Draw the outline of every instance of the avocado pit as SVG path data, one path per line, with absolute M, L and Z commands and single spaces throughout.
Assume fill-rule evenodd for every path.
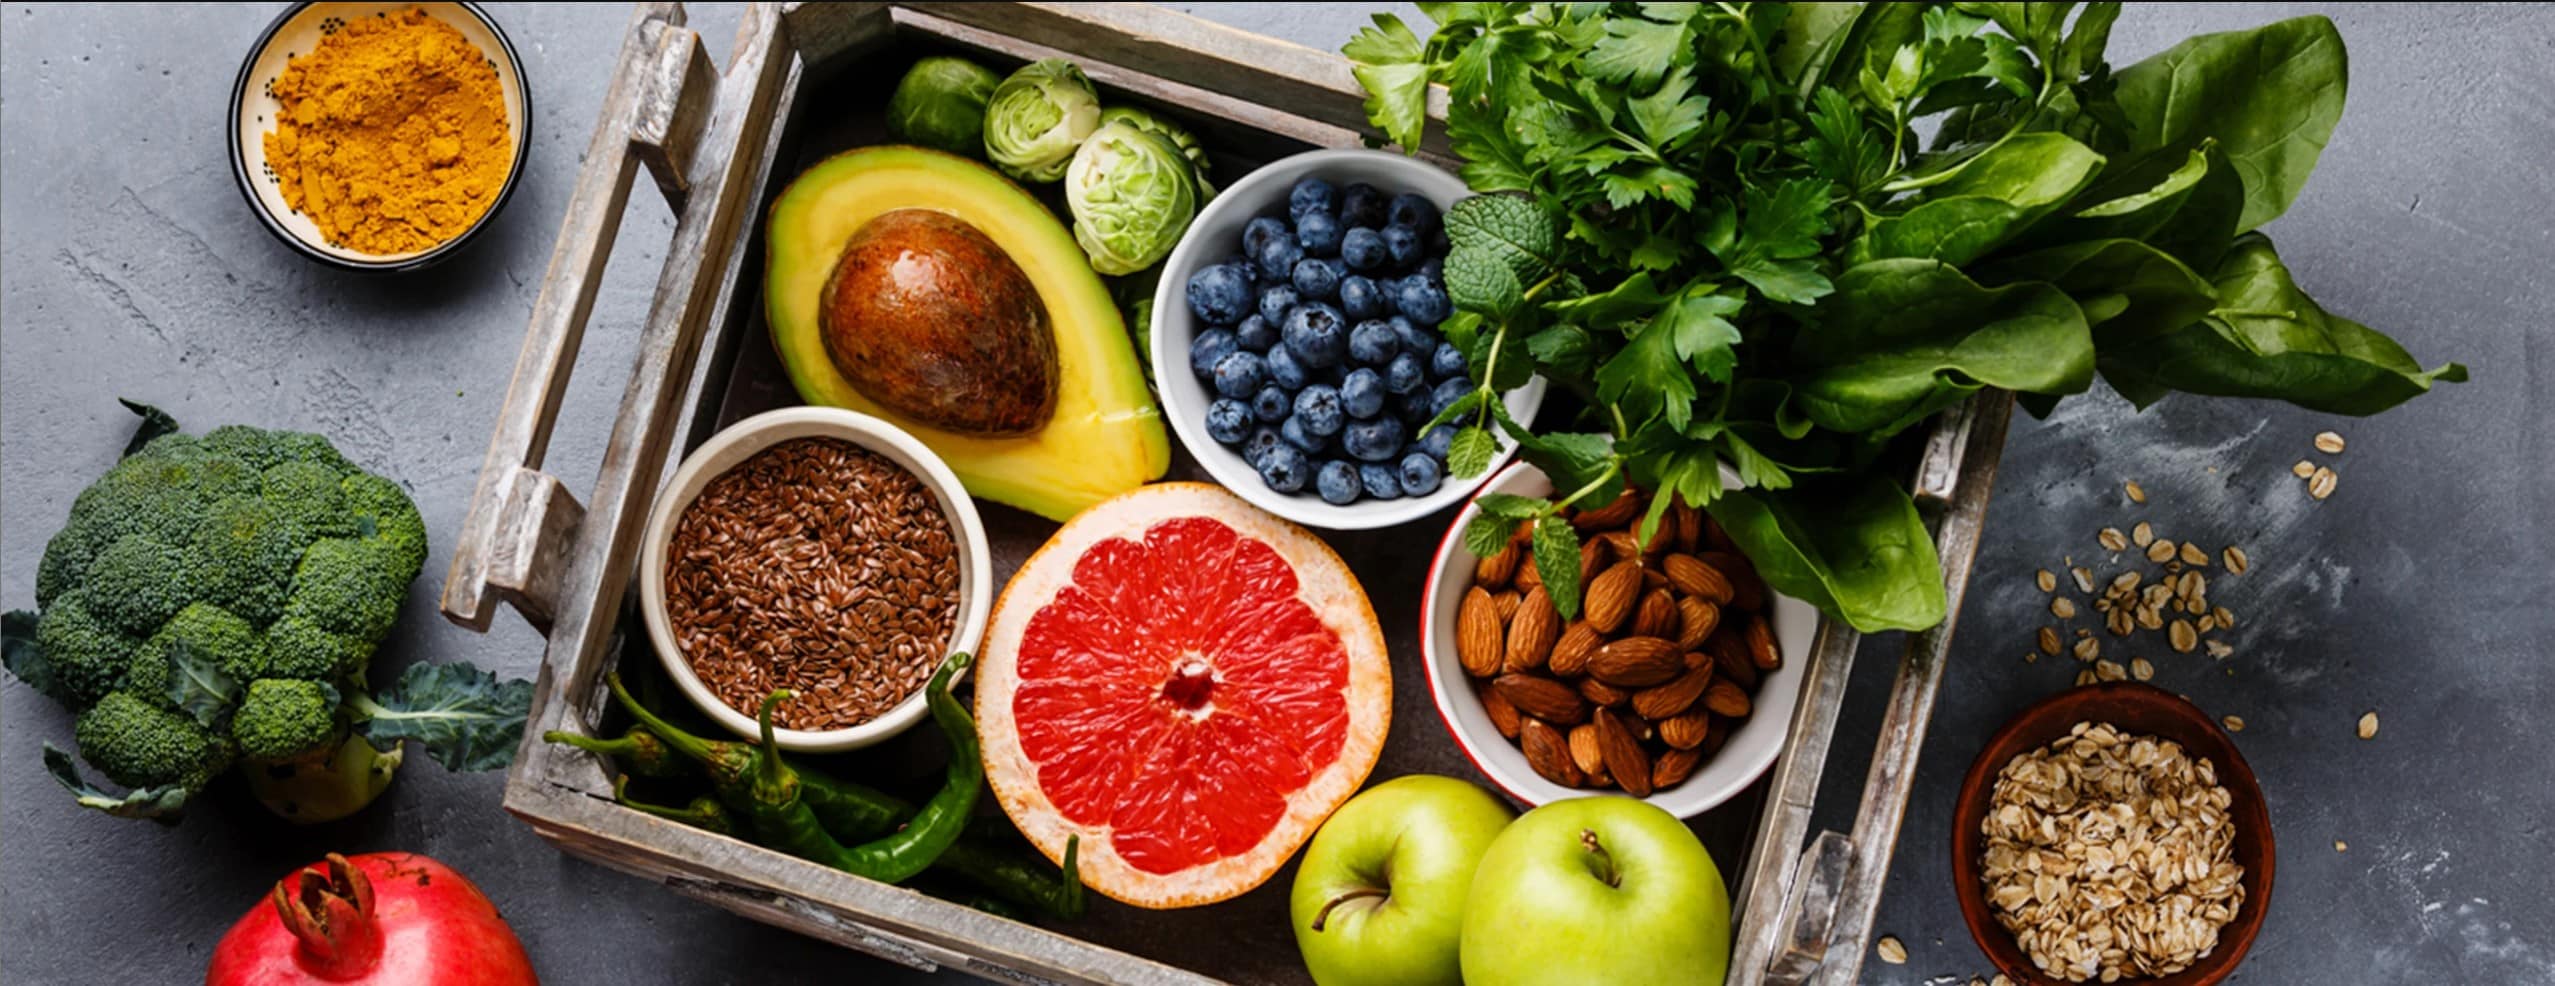
M 1057 344 L 1047 307 L 1027 274 L 995 241 L 965 221 L 927 208 L 900 208 L 881 213 L 854 232 L 824 286 L 818 312 L 824 347 L 836 370 L 866 397 L 918 422 L 952 432 L 981 436 L 1015 436 L 1038 432 L 1054 414 L 1058 394 Z

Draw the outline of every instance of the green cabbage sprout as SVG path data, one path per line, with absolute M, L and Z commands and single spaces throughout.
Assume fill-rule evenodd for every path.
M 1065 59 L 1047 59 L 1025 66 L 1001 82 L 991 96 L 983 125 L 983 146 L 988 159 L 1002 172 L 1024 182 L 1045 183 L 1063 177 L 1078 147 L 1098 128 L 1101 110 L 1097 94 L 1084 72 Z
M 1190 131 L 1146 110 L 1123 106 L 1103 109 L 1098 122 L 1103 126 L 1113 122 L 1124 122 L 1170 141 L 1191 163 L 1201 203 L 1213 196 L 1216 191 L 1209 179 L 1209 160 L 1205 148 Z
M 1073 234 L 1096 272 L 1106 275 L 1126 275 L 1150 267 L 1170 253 L 1195 216 L 1199 200 L 1191 163 L 1172 141 L 1121 120 L 1103 126 L 1086 139 L 1071 160 L 1065 183 L 1066 200 L 1073 217 Z
M 959 57 L 936 56 L 919 60 L 903 77 L 887 104 L 886 124 L 892 136 L 899 141 L 972 157 L 983 149 L 983 126 L 989 100 L 1002 78 L 986 68 Z

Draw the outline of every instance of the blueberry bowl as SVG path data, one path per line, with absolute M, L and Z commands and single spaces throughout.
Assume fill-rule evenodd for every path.
M 1310 527 L 1340 530 L 1381 528 L 1408 522 L 1464 501 L 1516 452 L 1503 435 L 1497 456 L 1480 475 L 1458 480 L 1444 466 L 1449 429 L 1417 431 L 1437 410 L 1472 387 L 1460 353 L 1437 336 L 1436 325 L 1452 311 L 1442 282 L 1443 212 L 1470 193 L 1458 177 L 1419 160 L 1383 150 L 1335 149 L 1295 154 L 1251 172 L 1203 208 L 1165 264 L 1154 301 L 1150 358 L 1166 416 L 1189 453 L 1219 482 L 1262 509 Z M 1530 424 L 1546 389 L 1540 376 L 1503 396 L 1511 417 Z

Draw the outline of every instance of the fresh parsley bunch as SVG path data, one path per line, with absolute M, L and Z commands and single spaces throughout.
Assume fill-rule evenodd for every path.
M 2466 374 L 2457 363 L 2426 371 L 2386 335 L 2325 311 L 2297 287 L 2259 226 L 2282 213 L 2303 185 L 2343 109 L 2347 59 L 2339 33 L 2321 16 L 2193 39 L 2114 74 L 2103 55 L 2119 3 L 1432 3 L 1419 5 L 1439 26 L 1425 41 L 1387 14 L 1345 46 L 1375 124 L 1406 149 L 1420 146 L 1432 85 L 1446 88 L 1445 134 L 1476 196 L 1449 211 L 1445 279 L 1459 313 L 1441 328 L 1468 355 L 1480 389 L 1438 417 L 1456 428 L 1449 468 L 1458 477 L 1486 470 L 1502 430 L 1565 492 L 1551 499 L 1488 496 L 1468 542 L 1487 550 L 1525 523 L 1557 605 L 1575 610 L 1576 540 L 1559 509 L 1609 500 L 1628 482 L 1707 507 L 1773 585 L 1867 630 L 1928 628 L 1944 618 L 1944 592 L 1933 544 L 1902 483 L 1910 428 L 1986 387 L 2008 389 L 2039 414 L 2101 376 L 2142 408 L 2169 391 L 2281 399 L 2322 411 L 2369 415 Z M 1498 395 L 1540 373 L 1585 400 L 1574 430 L 1530 431 L 1508 417 Z M 1644 537 L 1671 501 L 1654 496 Z

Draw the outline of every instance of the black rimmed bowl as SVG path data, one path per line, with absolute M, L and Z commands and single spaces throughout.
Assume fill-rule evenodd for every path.
M 251 47 L 234 84 L 228 140 L 232 171 L 252 211 L 268 231 L 306 257 L 340 269 L 381 272 L 417 270 L 450 257 L 492 225 L 522 179 L 528 148 L 529 94 L 516 50 L 487 12 L 476 3 L 321 3 L 294 4 L 268 25 Z M 489 207 L 463 232 L 424 249 L 394 254 L 366 253 L 328 242 L 312 218 L 293 209 L 286 200 L 277 173 L 267 165 L 264 136 L 274 129 L 282 107 L 269 90 L 293 57 L 313 51 L 322 38 L 361 18 L 382 17 L 414 7 L 459 31 L 495 68 L 513 151 L 506 176 Z

